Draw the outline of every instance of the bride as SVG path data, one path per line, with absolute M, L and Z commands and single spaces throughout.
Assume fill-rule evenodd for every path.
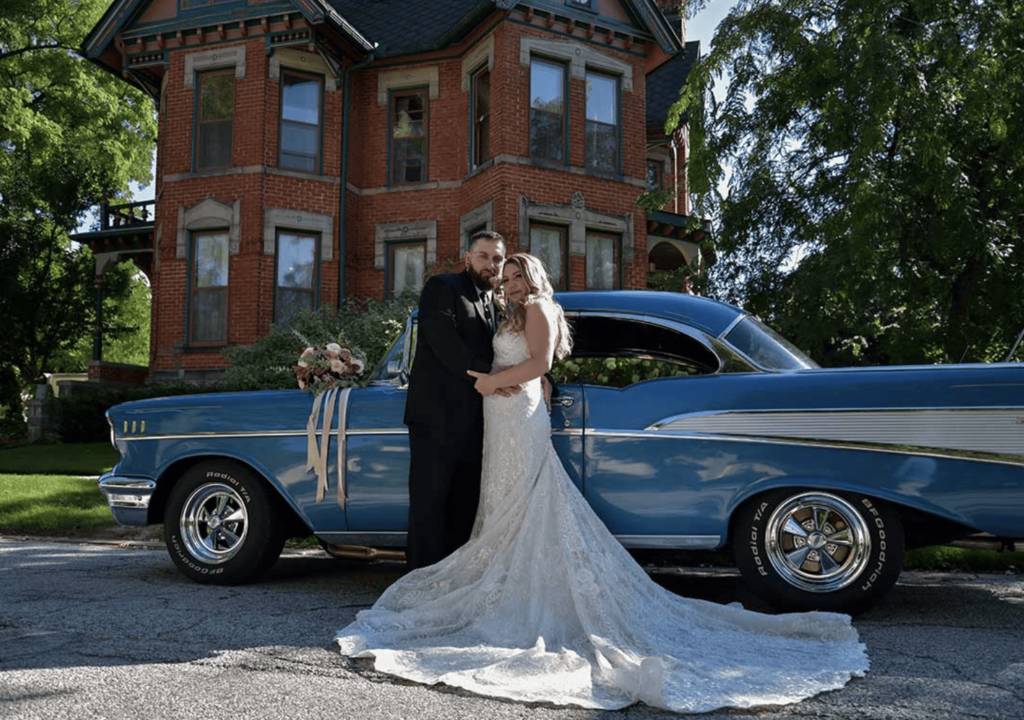
M 791 703 L 843 685 L 869 668 L 865 649 L 846 615 L 816 612 L 771 616 L 675 595 L 653 582 L 606 528 L 572 484 L 550 442 L 550 421 L 540 381 L 555 357 L 567 356 L 571 344 L 568 326 L 539 259 L 523 252 L 508 259 L 502 272 L 506 315 L 494 340 L 495 366 L 507 368 L 487 376 L 475 372 L 477 390 L 485 396 L 485 434 L 480 505 L 470 541 L 435 565 L 411 571 L 387 589 L 372 608 L 363 611 L 336 636 L 343 655 L 374 658 L 376 670 L 426 684 L 444 683 L 488 696 L 605 709 L 621 708 L 637 702 L 681 712 L 704 712 L 719 708 Z M 524 390 L 509 397 L 496 396 L 495 389 L 520 384 Z

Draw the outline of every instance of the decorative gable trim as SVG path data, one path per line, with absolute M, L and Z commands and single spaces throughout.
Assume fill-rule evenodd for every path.
M 393 70 L 382 72 L 378 75 L 378 93 L 377 100 L 379 105 L 386 106 L 388 102 L 389 90 L 423 86 L 429 86 L 429 95 L 430 99 L 437 99 L 439 92 L 439 70 L 437 65 L 418 68 Z
M 411 241 L 425 239 L 426 243 L 426 266 L 433 266 L 437 261 L 437 221 L 421 221 L 419 222 L 381 223 L 377 225 L 375 233 L 375 250 L 374 265 L 375 269 L 382 270 L 386 268 L 386 243 L 396 241 Z
M 246 68 L 245 45 L 239 45 L 230 47 L 189 53 L 185 58 L 184 84 L 186 88 L 194 88 L 194 79 L 197 72 L 235 66 L 235 79 L 241 79 L 245 77 Z
M 584 81 L 588 65 L 621 76 L 623 92 L 631 92 L 633 87 L 633 68 L 631 64 L 606 55 L 580 42 L 554 40 L 532 37 L 522 37 L 520 41 L 520 64 L 528 67 L 534 54 L 551 57 L 565 61 L 570 65 L 571 77 Z
M 493 35 L 488 37 L 468 54 L 467 54 L 462 63 L 462 77 L 461 88 L 463 92 L 468 92 L 470 84 L 470 75 L 480 68 L 486 58 L 487 67 L 488 71 L 493 72 L 494 66 L 494 40 Z
M 229 254 L 238 254 L 240 245 L 240 198 L 230 205 L 212 198 L 208 198 L 188 209 L 179 205 L 176 244 L 176 259 L 188 259 L 188 233 L 202 230 L 229 229 Z
M 331 261 L 333 257 L 333 237 L 334 233 L 332 216 L 301 211 L 276 208 L 267 208 L 264 213 L 264 229 L 263 248 L 264 254 L 274 255 L 276 250 L 276 235 L 278 229 L 288 229 L 311 232 L 320 234 L 321 240 L 320 244 L 322 261 Z
M 460 241 L 459 254 L 461 258 L 468 250 L 468 240 L 470 231 L 474 228 L 484 225 L 485 229 L 489 230 L 493 230 L 493 201 L 487 201 L 487 202 L 462 216 L 460 219 Z
M 320 74 L 325 77 L 325 88 L 331 92 L 337 91 L 338 83 L 337 75 L 324 59 L 319 54 L 300 51 L 289 48 L 280 48 L 275 51 L 269 62 L 269 80 L 280 81 L 280 70 L 282 66 L 289 68 Z
M 534 222 L 541 222 L 568 227 L 569 251 L 571 255 L 586 255 L 586 236 L 588 230 L 602 231 L 620 235 L 622 240 L 622 253 L 623 263 L 631 264 L 634 250 L 633 236 L 634 230 L 634 217 L 632 213 L 626 213 L 623 217 L 586 209 L 584 195 L 578 191 L 573 193 L 571 205 L 567 206 L 534 202 L 525 196 L 520 196 L 519 205 L 519 248 L 530 251 L 530 225 Z

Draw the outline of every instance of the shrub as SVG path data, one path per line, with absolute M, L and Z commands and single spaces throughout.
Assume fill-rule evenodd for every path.
M 194 385 L 186 383 L 167 383 L 149 386 L 117 386 L 88 383 L 78 383 L 74 391 L 50 401 L 54 404 L 55 430 L 61 441 L 71 443 L 105 442 L 109 436 L 109 426 L 104 415 L 110 407 L 124 402 L 155 397 L 224 391 L 224 387 L 213 385 Z
M 644 380 L 666 377 L 695 374 L 696 370 L 687 366 L 660 360 L 625 357 L 583 357 L 558 360 L 553 364 L 551 375 L 557 384 L 570 383 L 578 383 L 617 387 L 623 387 Z
M 234 347 L 223 352 L 231 364 L 225 374 L 225 388 L 231 390 L 289 389 L 298 387 L 294 368 L 303 349 L 308 346 L 323 346 L 333 342 L 359 351 L 367 362 L 363 380 L 370 377 L 383 360 L 388 349 L 403 330 L 410 311 L 416 306 L 417 296 L 408 292 L 392 300 L 383 302 L 367 299 L 347 301 L 341 309 L 325 307 L 312 311 L 303 311 L 292 317 L 287 325 L 272 324 L 267 335 L 252 345 Z

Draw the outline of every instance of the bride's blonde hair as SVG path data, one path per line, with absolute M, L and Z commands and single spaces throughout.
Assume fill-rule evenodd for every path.
M 538 302 L 547 302 L 554 309 L 557 326 L 557 337 L 554 357 L 560 359 L 570 355 L 572 344 L 571 333 L 562 308 L 553 297 L 554 291 L 545 268 L 540 259 L 528 253 L 522 252 L 506 258 L 505 265 L 512 264 L 518 267 L 528 288 L 528 294 L 524 302 L 519 305 L 508 303 L 502 292 L 501 301 L 504 312 L 503 324 L 512 332 L 522 332 L 525 322 L 526 306 Z

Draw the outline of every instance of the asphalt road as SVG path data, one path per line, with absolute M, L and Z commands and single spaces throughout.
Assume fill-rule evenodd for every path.
M 0 538 L 0 718 L 175 718 L 374 720 L 378 718 L 496 719 L 529 717 L 541 720 L 624 719 L 678 716 L 642 706 L 611 712 L 519 704 L 475 696 L 459 690 L 425 687 L 389 678 L 340 656 L 332 647 L 333 635 L 401 573 L 401 564 L 333 560 L 319 551 L 288 551 L 261 584 L 231 588 L 192 584 L 176 571 L 164 550 L 153 544 L 101 544 Z M 871 655 L 871 672 L 839 690 L 790 706 L 708 714 L 715 718 L 863 720 L 867 719 L 1018 720 L 1024 716 L 1024 580 L 1019 576 L 907 575 L 878 607 L 854 621 Z M 678 594 L 758 608 L 733 571 L 664 571 L 653 576 Z

